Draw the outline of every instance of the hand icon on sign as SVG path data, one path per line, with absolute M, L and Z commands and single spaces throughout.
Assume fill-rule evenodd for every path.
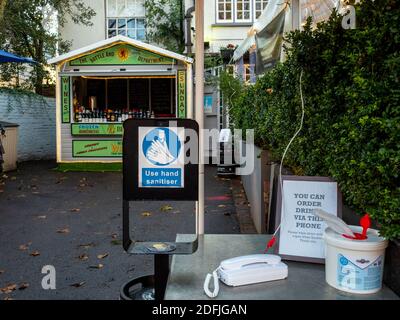
M 180 142 L 178 138 L 175 133 L 167 129 L 154 129 L 148 134 L 144 140 L 143 146 L 143 150 L 146 157 L 149 161 L 156 165 L 162 165 L 162 166 L 170 164 L 176 160 L 178 156 L 180 148 Z

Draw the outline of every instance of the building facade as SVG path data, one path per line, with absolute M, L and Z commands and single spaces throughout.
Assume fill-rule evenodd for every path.
M 211 53 L 218 53 L 222 48 L 226 48 L 231 45 L 235 46 L 240 44 L 247 37 L 247 33 L 249 29 L 258 18 L 267 5 L 268 0 L 204 0 L 204 36 L 206 44 L 206 52 Z M 185 0 L 185 8 L 187 10 L 194 5 L 194 0 Z M 192 19 L 192 35 L 193 37 L 195 23 L 194 19 Z
M 91 7 L 97 13 L 92 19 L 92 26 L 86 26 L 75 24 L 69 19 L 60 30 L 63 39 L 72 42 L 71 51 L 99 41 L 118 35 L 126 36 L 133 39 L 142 41 L 146 40 L 146 31 L 145 18 L 146 14 L 144 4 L 145 0 L 84 0 L 85 4 Z M 208 53 L 215 53 L 219 52 L 221 48 L 225 48 L 229 45 L 238 45 L 246 38 L 248 30 L 261 14 L 269 0 L 204 0 L 205 12 L 204 23 L 206 48 Z M 194 0 L 185 0 L 185 12 L 192 7 L 194 7 Z M 195 22 L 194 17 L 191 21 L 191 27 L 194 29 Z M 191 36 L 193 39 L 194 31 L 191 31 Z
M 71 20 L 67 21 L 64 26 L 60 30 L 63 39 L 72 42 L 71 50 L 75 50 L 93 43 L 118 35 L 126 36 L 133 39 L 143 41 L 146 37 L 144 0 L 84 0 L 84 3 L 95 11 L 96 15 L 92 19 L 92 26 L 85 26 L 73 23 Z

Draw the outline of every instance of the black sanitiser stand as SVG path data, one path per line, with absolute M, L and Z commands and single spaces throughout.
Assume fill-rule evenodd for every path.
M 123 155 L 123 201 L 122 205 L 123 213 L 123 247 L 126 252 L 133 255 L 154 255 L 154 275 L 147 275 L 131 280 L 123 285 L 121 289 L 121 299 L 126 300 L 163 300 L 167 285 L 170 268 L 169 262 L 170 262 L 169 256 L 176 254 L 192 254 L 197 250 L 198 244 L 197 234 L 194 240 L 189 242 L 139 241 L 132 239 L 130 228 L 130 202 L 137 200 L 149 200 L 198 201 L 198 163 L 187 163 L 185 160 L 184 169 L 185 188 L 140 188 L 138 183 L 139 169 L 138 163 L 139 143 L 139 129 L 144 127 L 161 128 L 176 127 L 193 130 L 198 134 L 198 125 L 194 120 L 182 119 L 130 119 L 124 122 Z M 196 152 L 198 155 L 198 144 L 196 144 L 197 149 L 192 147 L 189 151 L 185 150 L 185 156 L 190 157 L 190 152 Z M 184 143 L 191 142 L 186 137 Z

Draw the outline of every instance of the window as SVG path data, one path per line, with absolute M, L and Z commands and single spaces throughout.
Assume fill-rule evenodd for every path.
M 235 20 L 238 22 L 251 22 L 251 5 L 250 0 L 236 0 Z
M 140 40 L 145 40 L 146 38 L 145 17 L 144 0 L 107 0 L 107 36 L 112 37 L 117 35 L 121 35 Z
M 233 4 L 234 0 L 217 0 L 217 6 L 218 4 L 217 13 L 217 21 L 220 22 L 233 22 Z
M 258 19 L 261 14 L 268 4 L 268 0 L 216 0 L 217 8 L 217 13 L 216 22 L 219 23 L 248 23 Z
M 107 18 L 107 29 L 108 37 L 112 37 L 117 35 L 121 35 L 129 37 L 133 39 L 141 40 L 145 40 L 146 38 L 145 20 L 137 18 Z
M 258 19 L 260 15 L 261 15 L 263 11 L 266 7 L 268 3 L 268 0 L 255 0 L 255 19 Z

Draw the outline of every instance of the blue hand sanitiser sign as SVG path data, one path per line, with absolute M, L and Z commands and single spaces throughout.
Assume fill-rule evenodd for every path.
M 138 138 L 138 161 L 139 187 L 146 188 L 156 187 L 159 188 L 184 188 L 184 154 L 183 150 L 184 140 L 184 128 L 180 127 L 139 127 Z

